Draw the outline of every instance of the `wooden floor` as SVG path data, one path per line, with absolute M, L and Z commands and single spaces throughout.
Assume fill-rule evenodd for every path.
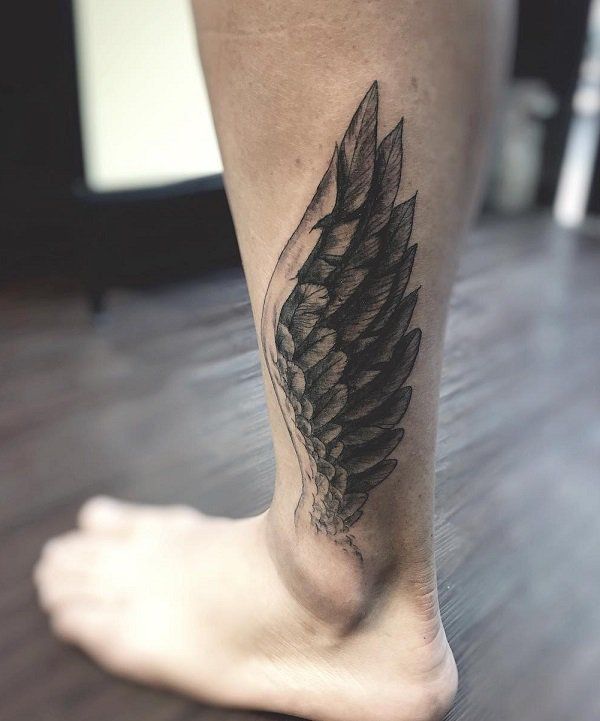
M 438 449 L 437 542 L 440 593 L 446 627 L 461 670 L 461 688 L 452 721 L 591 721 L 600 717 L 600 239 L 570 237 L 540 218 L 485 226 L 473 235 L 464 254 L 448 327 Z M 29 573 L 44 539 L 71 527 L 77 507 L 87 496 L 100 492 L 137 500 L 192 502 L 211 512 L 240 516 L 263 510 L 269 502 L 273 464 L 262 393 L 255 339 L 243 276 L 238 269 L 214 273 L 189 286 L 112 294 L 112 314 L 102 327 L 91 328 L 78 297 L 39 287 L 4 293 L 0 303 L 0 721 L 212 721 L 263 716 L 204 708 L 169 695 L 146 690 L 106 677 L 77 652 L 54 642 L 35 603 Z

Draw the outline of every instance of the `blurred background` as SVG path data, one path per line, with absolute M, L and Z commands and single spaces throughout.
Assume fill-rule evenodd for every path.
M 36 10 L 36 23 L 31 23 L 31 8 L 26 4 L 5 9 L 1 92 L 2 274 L 4 281 L 54 275 L 74 281 L 89 292 L 131 283 L 170 280 L 200 273 L 210 264 L 237 262 L 237 251 L 220 180 L 221 164 L 196 52 L 191 13 L 185 1 L 49 0 Z M 493 213 L 521 213 L 554 206 L 560 177 L 569 171 L 568 140 L 583 115 L 597 128 L 599 58 L 597 31 L 590 30 L 587 64 L 582 65 L 590 4 L 589 0 L 524 0 L 521 4 L 514 77 L 501 124 L 486 208 Z M 562 199 L 563 215 L 575 212 L 568 204 L 580 204 L 579 215 L 600 213 L 600 175 L 593 145 L 596 130 L 591 129 L 587 147 L 581 139 L 577 163 L 589 163 L 586 189 L 577 189 L 582 197 Z
M 222 168 L 196 49 L 190 7 L 183 0 L 47 0 L 40 2 L 3 5 L 0 81 L 0 721 L 77 721 L 229 718 L 246 714 L 203 709 L 175 698 L 108 679 L 75 652 L 53 641 L 34 602 L 29 573 L 43 540 L 72 526 L 75 509 L 89 495 L 102 492 L 142 501 L 195 503 L 210 512 L 243 516 L 264 509 L 270 499 L 273 468 L 252 319 L 221 174 Z M 439 433 L 437 541 L 443 614 L 462 674 L 461 691 L 451 718 L 466 721 L 553 721 L 600 718 L 600 604 L 595 603 L 599 588 L 600 436 L 600 2 L 587 0 L 521 0 L 514 70 L 498 125 L 482 213 L 465 249 L 449 321 Z

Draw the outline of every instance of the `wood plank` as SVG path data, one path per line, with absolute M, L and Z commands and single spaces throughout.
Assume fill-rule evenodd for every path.
M 484 225 L 472 235 L 465 251 L 451 305 L 446 345 L 439 433 L 436 531 L 440 594 L 445 623 L 461 669 L 461 688 L 451 721 L 559 721 L 600 716 L 600 604 L 595 600 L 599 586 L 600 446 L 600 242 L 558 231 L 544 217 Z M 34 601 L 30 570 L 45 539 L 72 526 L 77 507 L 89 494 L 101 492 L 139 501 L 194 503 L 211 512 L 243 517 L 268 506 L 274 468 L 253 326 L 243 275 L 236 269 L 209 274 L 196 282 L 154 290 L 113 293 L 109 322 L 92 329 L 79 298 L 52 287 L 6 290 L 0 302 L 0 579 L 0 720 L 5 721 L 131 721 L 171 721 L 264 718 L 261 714 L 212 709 L 106 677 L 77 652 L 54 642 Z

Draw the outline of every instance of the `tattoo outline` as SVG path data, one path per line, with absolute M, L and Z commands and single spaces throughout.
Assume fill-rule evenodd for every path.
M 405 384 L 416 361 L 421 339 L 420 328 L 409 329 L 420 288 L 406 294 L 418 245 L 410 244 L 417 196 L 396 204 L 403 162 L 403 119 L 378 145 L 377 140 L 378 86 L 376 81 L 360 103 L 301 221 L 278 258 L 266 292 L 261 319 L 261 340 L 268 372 L 300 466 L 302 489 L 295 514 L 307 498 L 311 525 L 361 557 L 349 529 L 361 518 L 369 493 L 392 473 L 398 462 L 388 457 L 402 441 L 404 430 L 399 425 L 408 408 L 413 388 Z

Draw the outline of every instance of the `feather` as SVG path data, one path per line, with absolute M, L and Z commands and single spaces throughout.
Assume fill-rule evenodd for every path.
M 369 469 L 367 473 L 354 474 L 349 484 L 347 484 L 347 490 L 352 493 L 363 493 L 369 491 L 388 477 L 393 471 L 397 465 L 397 461 L 390 459 L 385 459 Z
M 388 224 L 400 182 L 403 156 L 402 146 L 403 120 L 381 142 L 377 155 L 377 161 L 375 173 L 375 182 L 377 191 L 373 205 L 366 228 L 366 235 L 369 236 L 379 232 Z
M 328 303 L 326 311 L 328 315 L 334 312 L 347 301 L 349 297 L 353 295 L 368 274 L 368 268 L 345 268 L 339 275 L 329 303 Z
M 365 472 L 387 457 L 400 441 L 403 435 L 403 429 L 384 430 L 380 436 L 370 442 L 345 448 L 340 457 L 340 461 L 349 474 Z
M 320 399 L 320 404 L 315 407 L 315 414 L 313 417 L 313 427 L 317 428 L 326 424 L 335 418 L 345 405 L 347 401 L 347 387 L 338 383 Z
M 309 393 L 314 399 L 319 397 L 339 381 L 346 366 L 347 362 L 347 356 L 343 353 L 338 351 L 329 353 L 321 360 L 316 363 L 306 371 L 306 375 L 309 386 Z
M 277 331 L 276 344 L 283 357 L 289 360 L 293 357 L 295 350 L 295 345 L 292 336 L 287 327 L 280 323 L 277 325 Z
M 410 323 L 418 297 L 418 288 L 400 300 L 396 306 L 391 309 L 388 319 L 389 327 L 389 332 L 376 337 L 363 354 L 356 350 L 359 357 L 354 359 L 353 368 L 356 375 L 352 377 L 351 383 L 359 388 L 362 384 L 358 382 L 359 376 L 365 373 L 364 368 L 378 368 L 391 359 L 396 348 L 404 336 Z
M 329 424 L 321 427 L 319 435 L 321 439 L 324 443 L 329 443 L 336 439 L 342 431 L 342 426 L 335 424 Z
M 281 320 L 288 328 L 293 338 L 297 338 L 301 341 L 305 339 L 319 320 L 319 311 L 324 308 L 328 300 L 328 294 L 326 288 L 320 285 L 308 284 L 303 284 L 298 286 L 298 290 L 289 308 L 290 317 L 288 322 L 282 311 L 282 316 Z
M 294 443 L 299 458 L 304 488 L 310 489 L 313 500 L 311 519 L 317 528 L 329 534 L 345 534 L 361 518 L 370 492 L 392 474 L 398 462 L 389 457 L 401 442 L 405 432 L 399 425 L 409 406 L 413 388 L 405 385 L 417 358 L 422 331 L 409 328 L 418 299 L 418 288 L 407 294 L 417 246 L 409 246 L 414 224 L 416 196 L 395 204 L 402 173 L 404 124 L 402 120 L 377 146 L 378 89 L 375 82 L 361 102 L 300 225 L 279 259 L 264 303 L 275 323 L 271 330 L 263 311 L 263 342 L 269 373 L 284 395 L 278 396 L 288 428 L 295 427 L 301 443 Z M 281 286 L 286 289 L 283 298 L 278 295 Z M 277 353 L 266 353 L 273 344 Z M 300 259 L 296 268 L 290 259 Z
M 344 446 L 359 446 L 378 439 L 385 433 L 385 429 L 379 426 L 370 426 L 366 425 L 355 429 L 350 429 L 341 436 L 341 441 Z
M 330 228 L 329 232 L 325 236 L 320 252 L 322 252 L 323 257 L 333 264 L 339 261 L 347 250 L 353 238 L 358 226 L 358 220 L 354 219 L 349 221 L 340 223 Z
M 373 83 L 354 115 L 342 141 L 340 153 L 341 182 L 339 193 L 343 194 L 345 212 L 350 212 L 361 207 L 370 189 L 374 167 L 374 162 L 377 138 L 378 87 L 377 83 Z
M 406 250 L 412 231 L 416 201 L 416 193 L 412 198 L 398 205 L 393 209 L 387 229 L 388 237 L 391 246 L 390 250 L 389 263 L 395 265 L 400 259 Z
M 368 497 L 366 493 L 347 493 L 344 498 L 343 505 L 341 510 L 344 515 L 348 516 L 352 516 L 363 507 Z
M 343 495 L 346 491 L 347 487 L 348 475 L 345 469 L 339 465 L 336 465 L 336 469 L 335 474 L 332 480 L 332 485 Z
M 404 253 L 401 260 L 400 266 L 397 270 L 394 286 L 385 304 L 381 309 L 378 315 L 374 320 L 372 326 L 369 327 L 369 332 L 378 333 L 388 324 L 390 316 L 394 311 L 397 304 L 401 301 L 410 277 L 414 261 L 416 250 L 415 244 Z
M 335 345 L 336 339 L 336 333 L 334 329 L 323 327 L 319 327 L 310 334 L 296 355 L 298 365 L 305 369 L 310 368 L 325 358 Z
M 408 408 L 412 393 L 412 388 L 409 386 L 405 386 L 383 399 L 381 403 L 367 413 L 361 415 L 359 418 L 361 422 L 370 425 L 375 425 L 383 428 L 396 426 L 403 418 Z

